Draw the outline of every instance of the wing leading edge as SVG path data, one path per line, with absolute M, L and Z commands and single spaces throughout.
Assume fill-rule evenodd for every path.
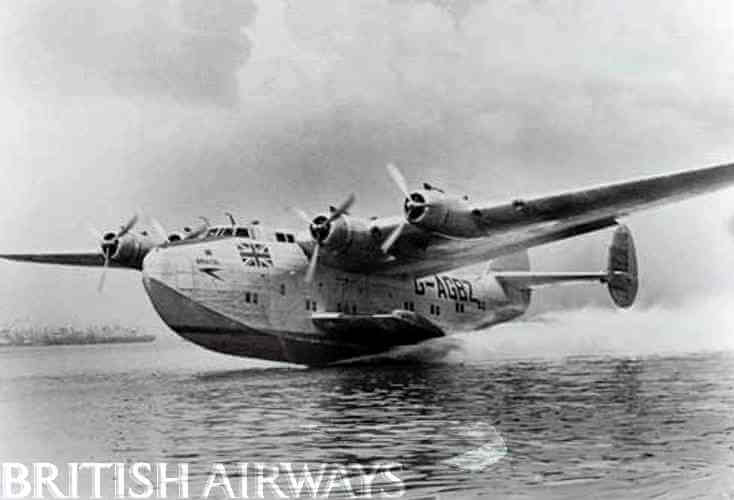
M 394 245 L 392 252 L 395 258 L 378 265 L 374 272 L 386 275 L 410 274 L 421 275 L 447 271 L 452 269 L 485 261 L 525 249 L 607 228 L 617 224 L 617 219 L 637 211 L 679 201 L 734 185 L 734 163 L 706 168 L 609 184 L 524 200 L 518 199 L 502 204 L 477 204 L 467 207 L 465 216 L 475 218 L 476 237 L 464 239 L 450 238 L 412 226 L 408 227 Z M 385 218 L 386 224 L 382 231 L 388 233 L 395 222 Z
M 89 252 L 87 253 L 50 253 L 28 254 L 0 254 L 0 258 L 8 260 L 48 264 L 77 266 L 94 267 L 104 267 L 104 256 L 100 253 Z M 109 267 L 128 267 L 116 264 L 112 259 L 109 263 Z

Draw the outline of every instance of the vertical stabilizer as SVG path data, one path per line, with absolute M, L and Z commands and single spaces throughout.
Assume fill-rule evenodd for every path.
M 489 270 L 494 272 L 503 271 L 530 271 L 530 263 L 528 251 L 524 250 L 516 253 L 507 255 L 491 260 L 489 266 Z
M 627 226 L 621 225 L 615 230 L 612 242 L 609 248 L 607 285 L 610 295 L 617 306 L 624 308 L 630 307 L 634 302 L 638 291 L 639 285 L 637 261 L 634 241 L 631 233 Z
M 530 271 L 530 262 L 528 250 L 524 250 L 516 253 L 503 256 L 490 261 L 488 272 L 493 273 L 500 273 L 504 271 L 514 272 L 526 272 Z M 516 285 L 512 283 L 501 281 L 500 283 L 506 295 L 512 303 L 517 304 L 522 311 L 526 310 L 530 304 L 532 291 L 529 287 L 522 285 Z

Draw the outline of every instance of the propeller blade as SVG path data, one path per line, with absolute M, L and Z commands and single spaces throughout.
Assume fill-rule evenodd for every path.
M 134 214 L 128 222 L 122 226 L 121 227 L 117 235 L 118 238 L 123 236 L 126 234 L 134 227 L 138 220 L 138 215 Z
M 347 199 L 330 214 L 328 221 L 330 223 L 337 219 L 349 210 L 355 200 L 355 196 L 352 192 Z
M 383 253 L 388 253 L 390 249 L 397 240 L 401 234 L 405 226 L 405 222 L 401 222 L 391 233 L 384 241 L 381 246 Z
M 311 283 L 315 275 L 316 268 L 319 255 L 320 246 L 318 241 L 314 247 L 305 278 L 305 283 Z
M 91 225 L 87 225 L 86 227 L 89 233 L 94 237 L 97 242 L 99 242 L 103 240 L 103 234 Z
M 410 192 L 407 185 L 405 178 L 399 170 L 394 164 L 390 163 L 386 167 L 389 175 L 398 187 L 402 193 L 406 198 L 410 198 Z
M 194 239 L 198 237 L 208 230 L 210 225 L 209 220 L 204 217 L 200 217 L 203 222 L 202 224 L 185 235 L 184 238 L 185 240 Z
M 104 286 L 105 281 L 107 272 L 109 265 L 109 252 L 105 250 L 104 255 L 104 264 L 103 268 L 97 288 L 98 293 L 102 293 Z
M 154 233 L 162 243 L 168 242 L 168 233 L 161 223 L 156 219 L 150 216 L 149 221 Z
M 313 221 L 311 219 L 306 212 L 299 208 L 295 207 L 291 207 L 290 210 L 297 216 L 307 224 L 309 224 Z

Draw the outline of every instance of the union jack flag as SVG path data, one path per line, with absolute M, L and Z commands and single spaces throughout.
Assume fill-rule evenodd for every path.
M 272 267 L 273 263 L 269 248 L 268 246 L 257 243 L 240 243 L 236 245 L 240 255 L 245 265 L 252 267 L 260 267 L 265 268 Z

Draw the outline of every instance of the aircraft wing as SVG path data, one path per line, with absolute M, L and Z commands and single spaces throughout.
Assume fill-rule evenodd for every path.
M 104 256 L 98 252 L 76 253 L 70 253 L 49 253 L 27 254 L 0 254 L 0 258 L 10 260 L 49 264 L 79 266 L 104 267 Z M 120 266 L 110 259 L 109 267 L 127 267 L 125 266 Z
M 681 200 L 730 186 L 734 183 L 734 163 L 717 166 L 599 186 L 529 199 L 516 199 L 500 204 L 473 204 L 466 209 L 473 218 L 476 236 L 471 238 L 453 238 L 426 231 L 415 225 L 408 225 L 391 249 L 392 258 L 378 264 L 373 272 L 385 275 L 411 274 L 420 276 L 474 264 L 536 246 L 603 229 L 617 224 L 617 219 L 637 211 Z M 382 234 L 389 234 L 401 220 L 393 218 L 374 221 Z

